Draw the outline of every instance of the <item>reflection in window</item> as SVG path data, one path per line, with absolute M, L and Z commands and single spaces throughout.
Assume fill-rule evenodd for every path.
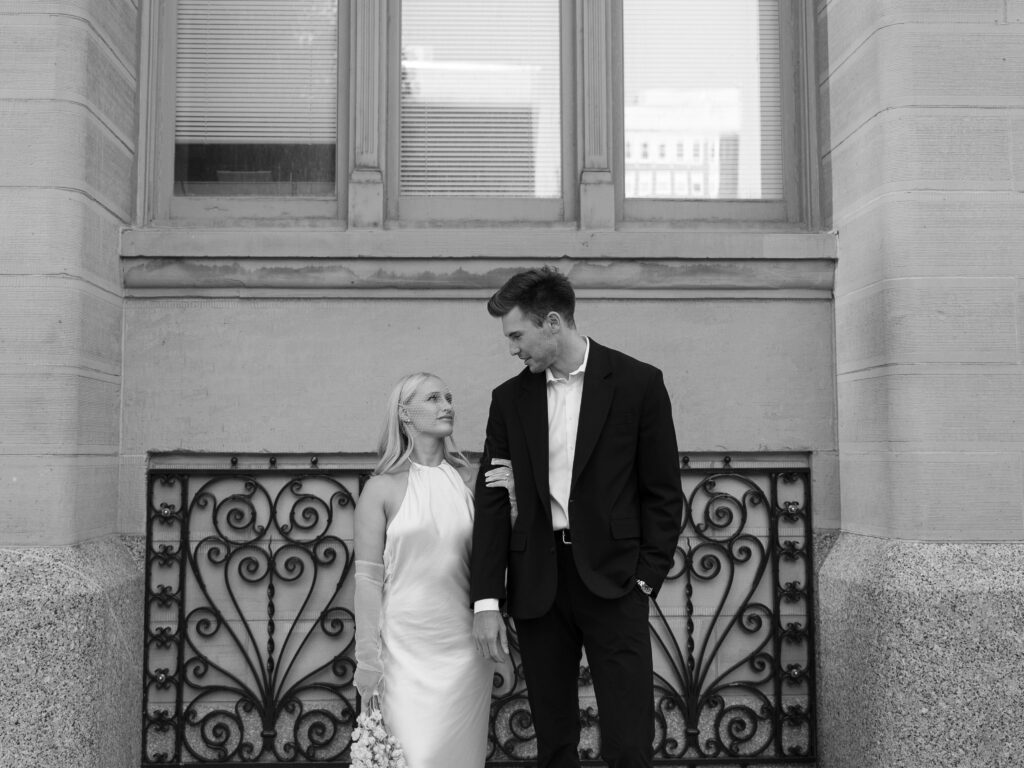
M 335 186 L 337 119 L 337 0 L 307 0 L 291 3 L 254 3 L 249 0 L 178 0 L 177 23 L 174 190 L 176 195 L 262 195 L 267 196 L 334 195 Z
M 655 182 L 654 191 L 657 196 L 664 196 L 671 195 L 672 191 L 672 175 L 671 171 L 663 170 L 655 171 Z
M 673 171 L 673 197 L 682 198 L 688 197 L 690 193 L 689 182 L 689 173 L 685 171 Z
M 706 197 L 741 199 L 781 199 L 783 195 L 779 0 L 623 0 L 625 141 L 637 135 L 657 135 L 657 140 L 676 144 L 676 158 L 658 158 L 655 164 L 659 170 L 697 172 L 706 183 L 693 182 L 684 195 L 674 183 L 671 191 L 656 183 L 651 192 L 639 184 L 627 197 Z M 689 156 L 684 151 L 684 143 L 693 147 Z
M 626 172 L 624 177 L 625 185 L 626 195 L 631 196 L 635 195 L 637 184 L 637 172 L 632 170 Z
M 399 191 L 404 195 L 457 195 L 464 196 L 548 198 L 561 196 L 560 14 L 558 0 L 403 0 L 401 15 L 400 152 Z
M 640 171 L 637 174 L 636 196 L 641 197 L 650 197 L 653 192 L 653 176 L 651 171 Z

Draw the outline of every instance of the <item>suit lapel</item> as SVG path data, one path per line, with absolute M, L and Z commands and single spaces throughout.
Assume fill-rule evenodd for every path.
M 548 458 L 548 425 L 546 380 L 543 374 L 524 374 L 522 380 L 517 405 L 519 409 L 533 472 L 538 493 L 550 518 L 550 500 Z
M 613 399 L 614 383 L 607 350 L 591 339 L 589 356 L 585 373 L 571 483 L 570 489 L 574 488 L 578 477 L 590 458 L 604 425 Z

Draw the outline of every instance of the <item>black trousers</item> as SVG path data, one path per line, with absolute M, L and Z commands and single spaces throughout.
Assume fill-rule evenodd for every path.
M 538 768 L 577 768 L 580 764 L 578 749 L 580 733 L 578 674 L 582 648 L 586 651 L 597 699 L 602 757 L 611 768 L 650 768 L 654 733 L 652 653 L 648 621 L 649 599 L 637 589 L 618 599 L 609 600 L 593 595 L 581 581 L 575 566 L 570 545 L 558 544 L 558 581 L 555 602 L 547 613 L 539 618 L 515 621 L 538 745 Z

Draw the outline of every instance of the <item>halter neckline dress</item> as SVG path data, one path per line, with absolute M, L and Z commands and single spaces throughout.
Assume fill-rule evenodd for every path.
M 403 748 L 409 768 L 482 768 L 485 760 L 488 718 L 495 663 L 478 655 L 472 636 L 473 612 L 469 595 L 469 564 L 473 519 L 473 496 L 456 470 L 446 462 L 434 467 L 411 463 L 406 494 L 386 533 L 384 555 L 384 586 L 381 633 L 384 682 L 381 702 L 385 722 Z

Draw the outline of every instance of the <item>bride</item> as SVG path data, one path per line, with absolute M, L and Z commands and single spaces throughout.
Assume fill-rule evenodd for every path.
M 482 768 L 485 758 L 489 709 L 494 663 L 477 652 L 472 635 L 473 610 L 469 594 L 469 559 L 473 522 L 472 470 L 452 440 L 454 413 L 452 394 L 442 380 L 429 373 L 415 373 L 400 379 L 390 396 L 379 448 L 380 460 L 362 492 L 355 512 L 355 546 L 356 686 L 364 706 L 381 706 L 384 722 L 403 748 L 409 768 Z M 486 485 L 507 487 L 512 492 L 509 468 L 500 466 L 486 472 Z

